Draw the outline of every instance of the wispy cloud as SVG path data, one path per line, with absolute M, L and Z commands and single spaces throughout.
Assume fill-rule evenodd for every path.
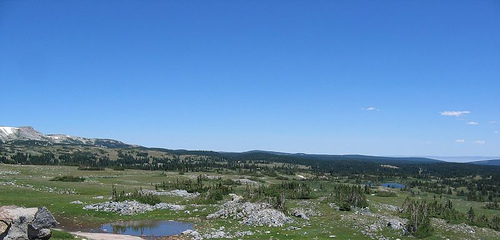
M 482 140 L 477 140 L 473 142 L 480 145 L 482 145 L 486 143 L 486 141 Z
M 465 140 L 461 139 L 459 139 L 454 142 L 461 143 L 465 143 Z
M 471 112 L 469 111 L 446 111 L 439 113 L 443 116 L 450 116 L 459 117 L 465 114 L 469 114 Z
M 374 107 L 366 107 L 368 108 L 363 108 L 360 110 L 369 111 L 378 111 L 380 110 Z
M 495 134 L 498 134 L 500 132 L 498 131 L 494 131 Z
M 477 122 L 471 121 L 466 123 L 468 125 L 476 125 L 480 124 Z
M 491 121 L 488 123 L 493 124 L 497 124 L 499 122 L 495 121 Z

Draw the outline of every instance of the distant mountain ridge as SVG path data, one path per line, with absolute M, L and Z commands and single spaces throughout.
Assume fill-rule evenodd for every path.
M 420 157 L 392 157 L 378 156 L 360 155 L 354 154 L 340 155 L 318 154 L 294 153 L 288 153 L 269 151 L 253 150 L 251 151 L 244 152 L 240 154 L 251 154 L 256 155 L 260 154 L 267 155 L 273 155 L 277 157 L 284 156 L 292 157 L 300 159 L 322 160 L 325 161 L 335 161 L 348 160 L 359 161 L 372 162 L 384 164 L 399 163 L 438 163 L 443 161 L 430 158 Z
M 91 146 L 111 148 L 121 148 L 138 147 L 146 149 L 151 149 L 181 154 L 206 155 L 219 155 L 239 158 L 270 159 L 283 160 L 284 158 L 293 159 L 303 159 L 326 161 L 352 161 L 371 162 L 381 164 L 396 164 L 400 163 L 411 164 L 434 163 L 444 163 L 445 161 L 430 157 L 392 157 L 380 156 L 358 155 L 353 154 L 347 155 L 314 154 L 298 153 L 289 153 L 273 151 L 255 150 L 244 152 L 226 152 L 206 151 L 184 150 L 173 150 L 161 148 L 151 148 L 135 145 L 127 144 L 117 140 L 108 139 L 90 138 L 81 137 L 62 134 L 44 134 L 29 126 L 16 127 L 0 126 L 0 144 L 5 143 L 15 144 L 18 143 L 42 145 L 76 145 Z M 495 159 L 491 160 L 484 160 L 467 162 L 467 164 L 500 166 L 500 159 Z
M 120 141 L 109 139 L 87 138 L 75 136 L 66 135 L 62 134 L 44 134 L 34 129 L 33 127 L 29 126 L 16 127 L 0 126 L 0 143 L 13 143 L 18 141 L 25 142 L 31 141 L 46 144 L 63 144 L 86 145 L 117 148 L 122 147 L 129 147 L 133 145 L 126 144 Z
M 500 166 L 500 159 L 495 159 L 493 160 L 487 160 L 477 161 L 469 162 L 470 164 L 481 165 L 496 166 Z

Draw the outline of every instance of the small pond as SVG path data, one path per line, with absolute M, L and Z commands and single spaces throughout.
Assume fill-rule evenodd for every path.
M 399 183 L 395 183 L 391 182 L 393 183 L 382 183 L 381 186 L 385 187 L 394 188 L 401 189 L 405 188 L 405 184 Z
M 157 237 L 166 236 L 177 235 L 181 233 L 186 230 L 193 229 L 195 224 L 189 223 L 173 221 L 163 220 L 139 220 L 137 221 L 123 221 L 106 224 L 102 225 L 99 230 L 101 232 L 105 232 L 109 233 L 131 235 L 135 236 L 152 237 L 152 238 Z

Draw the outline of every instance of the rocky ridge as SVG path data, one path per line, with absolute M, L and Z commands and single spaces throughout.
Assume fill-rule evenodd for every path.
M 223 219 L 229 219 L 240 220 L 240 223 L 245 225 L 258 226 L 280 227 L 285 224 L 294 222 L 292 219 L 281 212 L 272 208 L 270 204 L 264 203 L 256 203 L 236 201 L 228 201 L 220 206 L 220 209 L 216 212 L 208 215 L 206 219 L 214 219 L 218 218 Z
M 49 145 L 58 144 L 65 144 L 88 145 L 102 147 L 116 148 L 119 147 L 127 147 L 131 146 L 120 141 L 109 139 L 88 138 L 73 136 L 62 134 L 44 134 L 34 129 L 33 127 L 29 126 L 16 127 L 0 126 L 0 143 L 18 142 L 19 141 L 24 142 L 33 141 L 39 144 Z

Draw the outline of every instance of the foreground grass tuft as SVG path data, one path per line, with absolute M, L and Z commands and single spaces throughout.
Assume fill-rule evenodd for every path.
M 56 230 L 52 230 L 52 238 L 50 239 L 74 239 L 75 237 L 71 234 L 67 232 L 63 231 Z

